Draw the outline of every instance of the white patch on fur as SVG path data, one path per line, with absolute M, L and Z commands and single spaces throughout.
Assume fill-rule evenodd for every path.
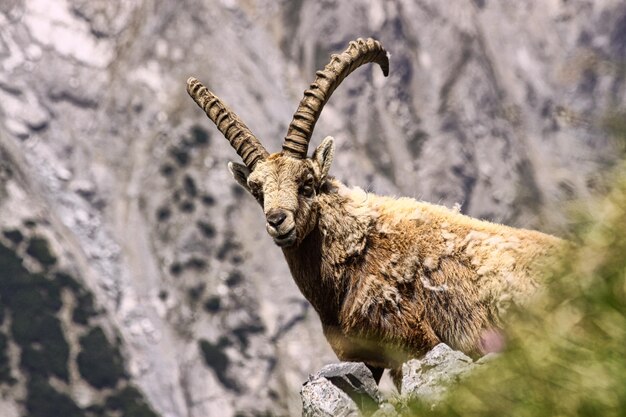
M 445 250 L 445 254 L 447 255 L 451 255 L 454 253 L 455 249 L 455 245 L 453 241 L 449 241 L 446 243 Z
M 489 266 L 485 265 L 483 265 L 476 271 L 478 275 L 485 275 L 492 271 L 492 270 Z
M 446 231 L 447 230 L 442 230 L 441 235 L 444 239 L 448 241 L 453 240 L 457 238 L 457 235 L 453 233 Z
M 442 292 L 450 290 L 446 284 L 440 285 L 433 285 L 431 281 L 428 279 L 424 277 L 420 277 L 420 279 L 425 289 L 435 292 Z
M 423 264 L 427 269 L 432 270 L 436 269 L 438 265 L 438 260 L 433 257 L 432 257 L 429 256 L 424 259 Z

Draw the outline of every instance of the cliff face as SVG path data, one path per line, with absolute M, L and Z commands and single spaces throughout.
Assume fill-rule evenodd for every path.
M 78 355 L 89 348 L 79 340 L 94 332 L 123 357 L 117 390 L 138 386 L 150 406 L 161 416 L 196 416 L 300 412 L 299 388 L 307 374 L 336 359 L 323 339 L 317 318 L 292 282 L 280 252 L 266 235 L 260 209 L 230 178 L 225 165 L 237 155 L 185 93 L 185 79 L 194 74 L 230 105 L 272 152 L 278 150 L 301 95 L 330 54 L 344 49 L 349 39 L 376 36 L 391 53 L 391 75 L 387 80 L 369 68 L 356 71 L 336 92 L 318 124 L 312 146 L 326 135 L 334 135 L 338 148 L 332 173 L 348 183 L 382 193 L 413 196 L 451 206 L 459 202 L 464 213 L 509 224 L 557 232 L 565 228 L 562 202 L 589 195 L 602 185 L 602 171 L 612 163 L 614 150 L 609 131 L 625 95 L 626 7 L 618 0 L 530 2 L 377 0 L 346 2 L 239 0 L 166 2 L 106 0 L 11 0 L 0 3 L 0 240 L 8 258 L 22 260 L 26 273 L 41 273 L 51 283 L 63 272 L 76 282 L 59 290 L 61 304 L 42 314 L 54 317 L 67 344 L 68 377 L 44 373 L 47 386 L 84 409 L 113 395 L 80 373 Z M 22 361 L 23 351 L 6 295 L 0 292 L 7 316 L 0 330 L 12 383 L 0 381 L 0 415 L 23 415 L 23 403 L 36 392 L 33 373 Z M 77 324 L 67 314 L 81 310 L 80 294 L 91 294 L 98 313 Z M 32 240 L 43 235 L 56 262 L 43 263 L 27 250 Z M 0 281 L 10 279 L 6 269 L 0 272 Z M 10 240 L 18 230 L 24 241 Z M 42 341 L 32 340 L 35 351 Z

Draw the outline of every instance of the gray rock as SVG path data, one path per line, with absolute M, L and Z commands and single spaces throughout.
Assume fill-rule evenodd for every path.
M 357 396 L 365 396 L 369 398 L 371 402 L 379 403 L 383 400 L 380 392 L 371 372 L 363 362 L 340 362 L 326 365 L 319 371 L 315 374 L 309 377 L 309 380 L 314 380 L 320 378 L 325 378 L 352 396 L 352 393 Z
M 439 344 L 429 352 L 421 359 L 416 359 L 406 362 L 403 366 L 403 375 L 401 389 L 402 396 L 410 396 L 430 404 L 438 402 L 446 392 L 450 385 L 456 382 L 465 374 L 473 369 L 474 365 L 472 359 L 461 352 L 452 350 L 450 347 L 444 344 Z
M 335 416 L 346 417 L 359 417 L 361 414 L 357 405 L 347 394 L 325 378 L 319 378 L 306 382 L 303 386 L 301 392 L 303 403 L 303 417 L 331 417 Z
M 342 362 L 324 366 L 321 370 L 310 376 L 304 387 L 314 382 L 312 387 L 302 389 L 303 404 L 310 409 L 325 409 L 323 404 L 315 405 L 321 402 L 331 404 L 342 409 L 352 409 L 352 405 L 344 404 L 346 397 L 342 395 L 338 395 L 333 391 L 329 389 L 326 383 L 317 384 L 321 379 L 329 382 L 343 393 L 347 395 L 347 399 L 356 405 L 358 410 L 368 415 L 376 411 L 383 399 L 370 370 L 362 362 Z

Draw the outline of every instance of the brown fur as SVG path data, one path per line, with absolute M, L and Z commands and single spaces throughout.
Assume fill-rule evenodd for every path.
M 483 353 L 481 336 L 502 326 L 501 317 L 511 303 L 524 303 L 537 287 L 541 268 L 563 243 L 560 239 L 534 231 L 513 228 L 468 217 L 447 208 L 407 198 L 393 198 L 374 195 L 357 188 L 350 189 L 327 176 L 334 150 L 332 138 L 326 138 L 311 159 L 297 159 L 278 152 L 259 162 L 251 173 L 242 165 L 230 165 L 236 180 L 257 197 L 269 219 L 271 213 L 284 213 L 286 219 L 278 226 L 267 225 L 268 231 L 283 250 L 295 282 L 319 314 L 327 341 L 341 360 L 362 361 L 374 368 L 400 368 L 402 362 L 412 357 L 418 357 L 440 342 L 473 355 Z
M 502 326 L 502 316 L 510 303 L 524 303 L 537 287 L 541 269 L 562 244 L 562 240 L 537 232 L 512 228 L 470 218 L 447 208 L 405 198 L 398 199 L 370 194 L 358 188 L 350 189 L 328 176 L 334 153 L 333 139 L 327 136 L 310 159 L 306 157 L 313 128 L 328 98 L 346 76 L 364 63 L 377 62 L 387 76 L 389 63 L 387 53 L 378 41 L 358 39 L 339 55 L 334 55 L 305 94 L 291 123 L 281 153 L 269 155 L 258 140 L 229 108 L 193 77 L 188 80 L 187 90 L 241 156 L 245 165 L 230 163 L 229 168 L 235 179 L 255 197 L 264 210 L 267 232 L 283 250 L 295 282 L 320 316 L 325 336 L 340 359 L 365 362 L 379 378 L 382 368 L 400 369 L 406 359 L 419 356 L 440 342 L 473 355 L 484 353 L 489 335 L 494 335 Z

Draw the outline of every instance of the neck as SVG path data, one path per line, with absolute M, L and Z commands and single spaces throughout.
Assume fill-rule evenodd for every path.
M 343 281 L 348 269 L 358 268 L 359 260 L 365 250 L 366 238 L 366 232 L 372 220 L 366 216 L 355 216 L 346 209 L 347 198 L 333 192 L 319 196 L 319 216 L 314 228 L 297 247 L 283 249 L 283 251 L 293 277 L 301 292 L 313 306 L 320 316 L 322 323 L 329 325 L 336 324 L 347 284 Z
M 329 322 L 336 321 L 338 308 L 336 283 L 323 276 L 322 271 L 322 263 L 323 241 L 321 231 L 317 225 L 297 247 L 285 248 L 283 252 L 295 282 L 304 296 L 313 306 L 318 313 L 323 323 L 334 324 Z

